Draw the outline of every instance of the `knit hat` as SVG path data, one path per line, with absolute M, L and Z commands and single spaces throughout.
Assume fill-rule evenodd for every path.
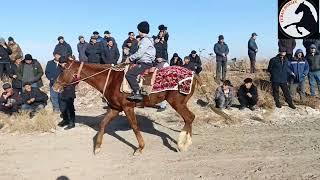
M 63 36 L 59 36 L 57 39 L 58 41 L 62 39 L 64 39 L 64 37 Z
M 144 22 L 139 23 L 137 27 L 138 30 L 142 33 L 148 34 L 149 32 L 149 23 L 146 21 L 142 21 Z
M 173 57 L 179 57 L 177 53 L 175 53 L 174 52 Z
M 167 27 L 164 25 L 162 24 L 158 26 L 158 28 L 160 31 L 165 30 L 167 30 Z
M 224 39 L 224 36 L 223 35 L 219 35 L 218 39 L 220 40 Z
M 6 42 L 4 38 L 0 37 L 0 43 L 5 43 Z
M 14 38 L 10 37 L 9 36 L 8 41 L 14 41 Z
M 105 33 L 103 34 L 111 34 L 108 30 L 103 32 Z
M 246 78 L 244 81 L 244 83 L 252 83 L 253 82 L 252 78 Z
M 32 55 L 28 54 L 26 54 L 24 58 L 24 60 L 33 60 Z
M 78 37 L 79 40 L 85 37 L 81 35 Z
M 11 88 L 12 88 L 11 84 L 7 82 L 8 83 L 4 83 L 2 87 L 3 87 L 4 90 Z
M 316 45 L 315 44 L 311 44 L 310 47 L 310 49 L 317 49 Z
M 193 51 L 192 49 L 191 54 L 196 54 L 197 53 L 194 49 Z

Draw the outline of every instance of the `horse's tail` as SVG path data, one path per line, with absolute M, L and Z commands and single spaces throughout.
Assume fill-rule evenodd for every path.
M 209 94 L 208 93 L 205 88 L 205 83 L 204 85 L 201 79 L 200 75 L 195 74 L 194 76 L 196 81 L 198 84 L 200 88 L 200 93 L 201 91 L 202 95 L 204 95 L 208 103 L 209 108 L 215 113 L 219 115 L 225 119 L 226 124 L 231 124 L 233 121 L 229 115 L 220 110 L 221 109 L 216 108 L 211 99 Z

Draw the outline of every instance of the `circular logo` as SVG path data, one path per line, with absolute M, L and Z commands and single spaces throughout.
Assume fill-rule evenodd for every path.
M 284 34 L 290 38 L 303 38 L 317 32 L 316 32 L 318 28 L 318 13 L 316 9 L 313 4 L 308 1 L 304 0 L 292 0 L 283 4 L 280 11 L 279 16 L 279 22 L 281 29 Z

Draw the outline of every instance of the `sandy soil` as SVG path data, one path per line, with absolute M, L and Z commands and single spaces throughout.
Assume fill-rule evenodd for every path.
M 293 111 L 285 107 L 280 110 L 275 110 L 269 117 L 268 121 L 263 122 L 255 120 L 257 116 L 261 116 L 262 110 L 253 111 L 247 110 L 241 112 L 235 108 L 227 113 L 236 115 L 242 121 L 227 127 L 218 117 L 208 114 L 208 123 L 197 119 L 194 126 L 193 143 L 188 152 L 176 152 L 176 139 L 182 126 L 182 121 L 171 108 L 160 114 L 154 109 L 138 110 L 138 116 L 146 145 L 143 154 L 136 156 L 131 155 L 137 143 L 133 132 L 129 127 L 125 117 L 121 116 L 113 121 L 107 129 L 100 154 L 93 156 L 93 141 L 99 122 L 103 116 L 103 110 L 99 107 L 92 107 L 87 110 L 78 110 L 77 127 L 68 131 L 59 128 L 55 133 L 39 133 L 24 135 L 0 133 L 0 180 L 30 179 L 34 180 L 53 179 L 63 175 L 72 180 L 85 179 L 229 179 L 320 179 L 320 113 L 310 108 L 300 107 L 298 111 Z M 205 108 L 196 113 L 206 113 Z

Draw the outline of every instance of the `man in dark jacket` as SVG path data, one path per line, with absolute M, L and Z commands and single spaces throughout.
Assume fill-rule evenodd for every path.
M 243 85 L 241 85 L 238 91 L 238 99 L 240 103 L 240 110 L 242 110 L 247 107 L 251 110 L 255 110 L 254 106 L 257 104 L 258 100 L 258 93 L 257 89 L 255 85 L 253 85 L 253 80 L 250 78 L 246 78 Z
M 92 36 L 90 42 L 90 43 L 87 48 L 86 47 L 85 53 L 88 58 L 88 62 L 91 63 L 99 64 L 104 61 L 103 60 L 104 56 L 105 56 L 103 52 L 103 47 L 101 43 L 97 43 L 97 41 L 96 37 Z
M 292 98 L 290 94 L 287 82 L 288 80 L 288 76 L 290 75 L 294 75 L 294 73 L 289 69 L 289 65 L 288 60 L 286 56 L 286 53 L 287 49 L 282 47 L 281 47 L 277 56 L 273 58 L 269 61 L 268 70 L 268 71 L 271 75 L 271 79 L 273 92 L 273 95 L 276 105 L 277 108 L 281 108 L 279 93 L 279 88 L 281 87 L 283 93 L 286 101 L 288 104 L 290 108 L 294 109 L 296 108 L 292 102 Z
M 21 95 L 22 91 L 22 81 L 18 79 L 17 73 L 18 75 L 18 69 L 21 64 L 21 60 L 20 59 L 16 59 L 15 62 L 11 62 L 10 65 L 9 74 L 8 72 L 10 79 L 11 77 L 12 83 L 12 88 L 16 91 L 18 91 Z
M 188 56 L 187 55 L 184 59 L 184 61 L 182 67 L 186 68 L 192 71 L 195 71 L 195 67 L 194 63 L 190 61 L 190 57 Z
M 190 62 L 192 62 L 194 64 L 195 72 L 196 74 L 200 74 L 200 73 L 202 70 L 202 63 L 200 57 L 198 56 L 196 51 L 194 49 L 189 56 Z
M 55 54 L 59 54 L 63 57 L 67 57 L 65 58 L 72 56 L 72 50 L 70 45 L 64 41 L 64 37 L 60 36 L 58 38 L 59 43 L 55 46 L 55 48 L 53 52 L 53 56 Z
M 252 35 L 249 41 L 248 42 L 248 53 L 250 61 L 250 71 L 251 73 L 255 73 L 255 71 L 256 55 L 258 51 L 258 47 L 256 43 L 257 34 L 256 33 L 252 33 Z
M 9 69 L 10 69 L 10 57 L 9 57 L 12 53 L 12 52 L 8 45 L 6 44 L 5 39 L 0 37 L 0 78 L 2 78 L 4 74 L 7 74 Z
M 113 41 L 113 46 L 117 47 L 117 44 L 115 38 L 111 36 L 111 35 L 110 31 L 106 30 L 104 33 L 104 38 L 103 38 L 105 43 L 106 41 L 107 43 L 108 38 L 109 39 Z
M 47 104 L 48 96 L 38 88 L 34 88 L 30 85 L 32 84 L 27 82 L 25 83 L 24 84 L 24 91 L 22 95 L 23 104 L 22 106 L 22 110 L 27 111 L 31 111 L 29 115 L 30 115 L 30 118 L 32 118 L 36 112 L 42 109 L 44 109 Z
M 159 34 L 158 35 L 162 34 L 162 35 L 164 39 L 164 41 L 168 42 L 169 36 L 167 29 L 168 28 L 164 25 L 162 24 L 158 26 Z
M 182 66 L 183 65 L 183 61 L 182 60 L 177 53 L 174 53 L 173 56 L 170 61 L 170 66 Z
M 229 52 L 229 50 L 228 46 L 224 41 L 224 37 L 225 36 L 221 35 L 217 38 L 219 39 L 217 43 L 216 43 L 214 47 L 214 51 L 216 55 L 216 82 L 224 81 L 226 80 L 227 68 L 227 56 Z
M 95 38 L 97 43 L 103 43 L 105 41 L 104 38 L 99 35 L 99 32 L 95 31 L 94 30 L 93 35 Z
M 278 42 L 279 51 L 281 49 L 285 49 L 286 51 L 286 53 L 287 59 L 291 59 L 293 56 L 293 51 L 296 46 L 296 42 L 295 39 L 279 39 Z
M 86 50 L 89 44 L 89 43 L 86 42 L 83 36 L 79 36 L 79 43 L 77 44 L 77 48 L 79 55 L 79 61 L 82 62 L 88 62 L 88 58 L 85 53 Z
M 74 99 L 76 98 L 75 89 L 75 85 L 69 85 L 65 87 L 59 96 L 59 100 L 60 99 L 59 103 L 62 116 L 63 120 L 58 124 L 58 126 L 63 127 L 67 125 L 69 125 L 64 129 L 70 129 L 75 127 L 75 114 Z
M 123 52 L 122 57 L 122 61 L 123 63 L 126 59 L 127 58 L 131 55 L 137 52 L 138 48 L 138 42 L 135 37 L 135 34 L 133 32 L 129 32 L 128 35 L 129 36 L 123 43 L 122 48 Z
M 26 54 L 24 60 L 20 66 L 18 67 L 17 78 L 19 80 L 23 83 L 29 82 L 32 83 L 32 87 L 36 87 L 40 88 L 44 85 L 43 84 L 41 77 L 44 75 L 43 70 L 41 65 L 35 58 L 34 60 L 30 54 Z
M 167 43 L 164 39 L 164 37 L 160 36 L 153 36 L 154 42 L 154 46 L 156 50 L 156 56 L 157 58 L 161 58 L 165 60 L 166 61 L 168 60 L 167 47 Z
M 22 99 L 19 92 L 13 89 L 10 83 L 4 83 L 3 86 L 3 88 L 5 92 L 3 92 L 0 98 L 0 111 L 6 114 L 8 114 L 10 115 L 19 111 L 20 107 L 22 104 Z
M 308 75 L 309 71 L 309 67 L 308 63 L 305 58 L 302 50 L 300 49 L 298 49 L 295 53 L 294 57 L 293 57 L 289 63 L 289 69 L 295 74 L 289 77 L 290 91 L 292 98 L 294 97 L 299 87 L 300 100 L 304 103 L 306 95 L 305 80 Z
M 47 62 L 46 68 L 45 70 L 45 74 L 47 78 L 50 82 L 49 84 L 50 92 L 50 99 L 53 107 L 53 111 L 56 112 L 60 112 L 59 105 L 59 93 L 53 90 L 53 85 L 58 77 L 61 73 L 64 70 L 59 65 L 59 61 L 61 57 L 61 55 L 59 54 L 55 54 L 54 57 L 54 59 Z
M 318 95 L 320 98 L 320 55 L 316 48 L 318 48 L 313 44 L 311 45 L 310 46 L 309 52 L 307 55 L 307 59 L 310 69 L 309 75 L 308 75 L 310 87 L 311 96 L 316 96 L 316 85 L 318 88 Z
M 103 64 L 117 64 L 118 60 L 120 56 L 120 54 L 117 46 L 114 46 L 113 42 L 111 38 L 110 38 L 106 40 L 107 44 L 107 45 L 103 47 L 105 57 L 104 60 Z
M 306 50 L 306 52 L 307 56 L 310 52 L 310 47 L 312 44 L 316 46 L 317 52 L 320 52 L 320 34 L 319 34 L 317 39 L 303 39 L 303 44 Z

